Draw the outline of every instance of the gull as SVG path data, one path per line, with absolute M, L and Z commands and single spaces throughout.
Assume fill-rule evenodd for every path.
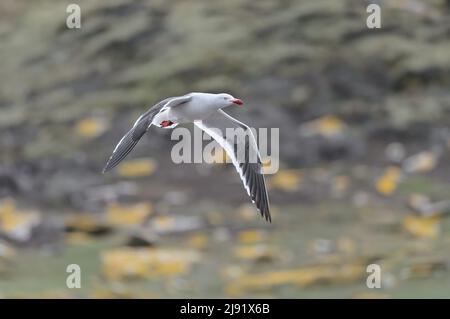
M 256 140 L 251 129 L 245 124 L 227 114 L 223 109 L 232 105 L 243 106 L 243 101 L 226 93 L 217 94 L 195 92 L 180 96 L 166 98 L 153 106 L 138 118 L 131 129 L 124 135 L 117 145 L 103 170 L 103 174 L 119 164 L 132 150 L 141 138 L 149 129 L 152 125 L 160 128 L 171 129 L 179 124 L 192 123 L 212 137 L 225 151 L 231 160 L 239 175 L 248 194 L 260 213 L 267 221 L 271 222 L 267 189 L 263 173 L 261 160 Z M 236 129 L 244 134 L 244 138 L 227 138 L 226 133 L 228 129 Z

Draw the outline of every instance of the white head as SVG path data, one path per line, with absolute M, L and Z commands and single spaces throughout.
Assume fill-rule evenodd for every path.
M 215 94 L 214 100 L 215 98 L 215 104 L 219 106 L 222 108 L 227 107 L 233 105 L 243 106 L 243 101 L 237 98 L 236 98 L 229 94 L 225 93 L 221 93 L 219 94 Z

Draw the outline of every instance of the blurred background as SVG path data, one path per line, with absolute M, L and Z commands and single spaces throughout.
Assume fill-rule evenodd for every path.
M 450 212 L 450 90 L 450 1 L 441 0 L 341 0 L 267 0 L 187 1 L 137 0 L 77 1 L 81 8 L 81 29 L 66 28 L 66 7 L 73 1 L 29 0 L 1 0 L 0 13 L 0 297 L 113 298 L 222 297 L 355 298 L 450 297 L 450 223 L 446 215 Z M 256 213 L 232 165 L 185 164 L 176 166 L 171 160 L 170 130 L 151 129 L 121 166 L 106 176 L 100 172 L 116 143 L 143 111 L 163 98 L 192 91 L 228 92 L 246 101 L 246 107 L 228 111 L 252 127 L 280 128 L 280 171 L 267 177 L 274 222 L 268 224 Z M 369 30 L 366 25 L 368 3 L 378 3 L 382 9 L 382 29 Z M 382 268 L 382 289 L 368 289 L 366 267 L 373 262 Z M 81 289 L 66 288 L 67 265 L 78 264 L 82 270 Z

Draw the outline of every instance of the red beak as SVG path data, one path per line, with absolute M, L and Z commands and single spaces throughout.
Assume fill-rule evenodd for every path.
M 231 102 L 237 105 L 242 106 L 244 104 L 242 100 L 240 99 L 233 99 Z

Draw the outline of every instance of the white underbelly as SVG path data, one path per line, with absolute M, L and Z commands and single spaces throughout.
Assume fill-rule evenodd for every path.
M 206 112 L 204 108 L 199 108 L 194 105 L 187 105 L 169 109 L 168 116 L 173 122 L 182 123 L 187 123 L 196 121 L 204 119 L 210 115 L 210 114 L 216 110 L 207 110 Z

